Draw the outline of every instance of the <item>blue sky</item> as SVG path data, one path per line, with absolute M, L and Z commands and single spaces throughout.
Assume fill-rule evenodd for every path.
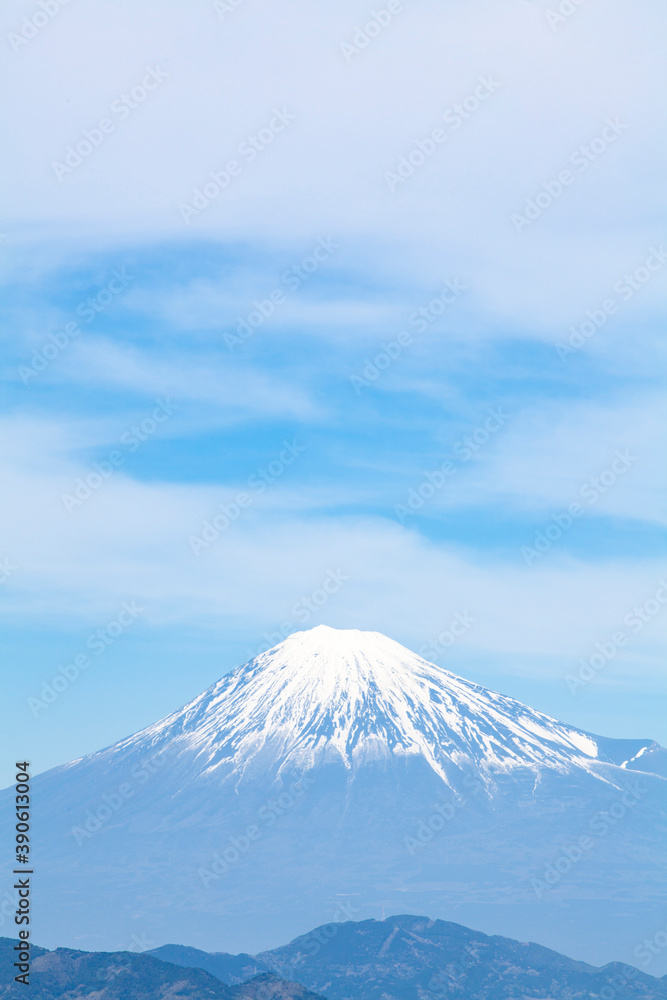
M 606 735 L 667 737 L 659 702 L 665 611 L 655 596 L 665 573 L 663 324 L 667 255 L 662 248 L 664 148 L 655 40 L 665 22 L 658 4 L 646 4 L 641 22 L 620 3 L 611 18 L 587 3 L 554 29 L 548 3 L 414 4 L 348 61 L 341 47 L 371 15 L 361 2 L 322 12 L 294 1 L 287 12 L 246 0 L 229 14 L 212 5 L 99 3 L 93 10 L 65 7 L 25 45 L 15 42 L 26 8 L 11 2 L 4 13 L 14 100 L 5 117 L 13 143 L 4 168 L 13 193 L 3 227 L 4 398 L 0 437 L 5 475 L 2 592 L 9 664 L 1 684 L 11 705 L 10 746 L 41 770 L 119 739 L 173 709 L 282 633 L 322 623 L 383 631 L 414 649 L 439 646 L 438 662 L 577 725 Z M 185 223 L 181 207 L 233 158 L 241 165 L 227 186 Z M 571 691 L 565 679 L 620 632 L 623 636 L 592 680 Z M 68 174 L 53 169 L 88 134 L 100 141 Z M 109 640 L 78 673 L 67 669 L 100 628 Z M 475 620 L 451 645 L 448 629 L 458 613 Z M 50 704 L 38 704 L 55 677 L 66 677 Z M 242 152 L 254 135 L 260 150 L 251 158 Z M 387 182 L 404 163 L 405 180 Z

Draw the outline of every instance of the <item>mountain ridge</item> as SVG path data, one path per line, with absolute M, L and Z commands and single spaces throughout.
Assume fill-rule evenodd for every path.
M 271 973 L 248 979 L 242 984 L 229 986 L 220 979 L 199 968 L 173 964 L 144 952 L 91 952 L 62 948 L 52 951 L 32 945 L 28 991 L 33 1000 L 79 1000 L 88 996 L 93 1000 L 184 1000 L 327 1000 L 300 984 L 283 980 Z M 16 939 L 0 938 L 0 1000 L 17 1000 L 25 995 L 24 984 L 16 983 L 14 966 Z
M 613 962 L 601 968 L 571 958 L 530 941 L 518 941 L 499 935 L 487 935 L 456 923 L 402 913 L 382 920 L 342 921 L 318 927 L 286 944 L 256 956 L 213 953 L 178 945 L 167 945 L 144 952 L 91 952 L 33 947 L 31 994 L 38 1000 L 72 1000 L 89 997 L 99 1000 L 167 1000 L 174 995 L 191 1000 L 353 1000 L 433 1000 L 438 997 L 465 996 L 470 1000 L 506 1000 L 510 997 L 543 1000 L 667 1000 L 667 976 L 660 979 L 627 964 Z M 0 1000 L 11 1000 L 24 994 L 11 981 L 14 939 L 0 938 Z

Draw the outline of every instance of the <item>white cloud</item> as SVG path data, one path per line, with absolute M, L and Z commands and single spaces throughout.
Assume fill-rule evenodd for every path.
M 585 4 L 556 32 L 549 29 L 542 4 L 423 0 L 410 6 L 348 66 L 339 49 L 373 6 L 360 0 L 324 5 L 247 0 L 221 21 L 210 2 L 98 0 L 94 5 L 70 3 L 35 38 L 5 60 L 7 152 L 2 165 L 13 194 L 5 228 L 19 258 L 19 276 L 37 283 L 55 262 L 73 267 L 98 249 L 181 244 L 185 254 L 198 237 L 228 246 L 259 247 L 272 262 L 330 233 L 342 243 L 332 265 L 361 279 L 352 292 L 290 299 L 275 329 L 293 323 L 357 338 L 356 325 L 401 329 L 406 294 L 417 307 L 448 274 L 466 276 L 470 289 L 456 324 L 456 346 L 488 335 L 557 340 L 657 243 L 663 178 L 662 117 L 665 70 L 656 41 L 664 32 L 665 10 L 654 1 L 642 7 Z M 324 517 L 317 507 L 369 498 L 367 488 L 297 490 L 283 479 L 197 559 L 186 539 L 237 487 L 140 482 L 119 469 L 82 507 L 67 515 L 60 496 L 89 471 L 72 453 L 111 440 L 116 432 L 108 420 L 67 424 L 17 418 L 0 428 L 7 469 L 0 514 L 12 527 L 6 554 L 18 567 L 3 587 L 9 616 L 16 621 L 98 622 L 132 595 L 145 604 L 149 621 L 261 630 L 291 616 L 294 602 L 313 591 L 329 567 L 344 569 L 351 579 L 322 612 L 333 625 L 378 628 L 414 645 L 439 633 L 456 610 L 467 610 L 479 620 L 461 642 L 473 652 L 501 654 L 544 667 L 557 656 L 573 656 L 617 626 L 633 603 L 650 595 L 661 570 L 654 558 L 582 563 L 556 549 L 533 568 L 433 542 L 384 518 Z M 623 402 L 522 405 L 503 434 L 432 505 L 475 505 L 481 496 L 519 511 L 556 510 L 577 498 L 581 484 L 607 467 L 617 448 L 637 449 L 638 462 L 591 512 L 661 521 L 660 409 L 651 397 L 637 404 Z M 308 389 L 267 377 L 211 345 L 178 341 L 129 348 L 91 332 L 48 368 L 30 388 L 68 385 L 170 395 L 216 413 L 219 424 L 258 416 L 327 417 Z M 164 316 L 172 327 L 215 329 L 218 313 L 236 316 L 255 298 L 264 265 L 253 261 L 239 279 L 172 288 L 158 304 L 149 292 L 129 292 L 122 305 Z M 651 324 L 667 273 L 666 268 L 584 350 L 620 375 L 654 373 L 656 342 Z M 515 232 L 509 217 L 570 162 L 572 152 L 598 135 L 608 116 L 628 123 L 616 142 L 523 233 Z M 271 118 L 277 106 L 296 118 L 189 226 L 177 208 Z M 480 75 L 493 76 L 501 85 L 393 195 L 383 176 L 442 120 L 443 112 L 474 90 Z M 380 385 L 427 392 L 459 413 L 471 405 L 454 356 L 446 391 L 439 372 L 391 369 Z M 111 113 L 114 129 L 73 173 L 57 181 L 51 163 Z M 124 119 L 110 111 L 113 101 L 140 81 L 148 65 L 163 68 L 168 78 Z M 63 315 L 51 306 L 20 329 L 32 348 Z M 28 8 L 17 0 L 3 6 L 5 33 L 19 28 Z M 431 434 L 432 420 L 397 408 L 394 420 Z M 361 288 L 368 274 L 392 290 L 380 303 Z M 654 625 L 637 647 L 650 667 Z M 635 321 L 633 342 L 618 343 L 618 327 Z M 554 354 L 554 380 L 572 377 Z M 506 370 L 518 383 L 527 372 Z
M 614 404 L 569 400 L 532 405 L 517 401 L 518 411 L 511 413 L 511 404 L 500 409 L 508 416 L 503 427 L 489 435 L 484 426 L 485 412 L 480 413 L 464 434 L 457 433 L 457 440 L 470 449 L 470 460 L 458 463 L 459 474 L 432 500 L 436 508 L 494 502 L 519 512 L 543 510 L 545 517 L 578 502 L 586 512 L 665 524 L 665 495 L 667 483 L 663 458 L 666 446 L 665 402 L 662 396 L 649 395 L 642 399 L 619 398 Z M 443 443 L 443 458 L 454 458 L 450 433 Z M 472 444 L 467 445 L 464 438 L 472 436 Z
M 235 332 L 239 320 L 247 320 L 248 314 L 256 310 L 256 301 L 269 302 L 265 309 L 271 308 L 270 294 L 276 290 L 283 296 L 277 304 L 273 303 L 273 312 L 258 326 L 253 335 L 260 337 L 271 337 L 288 329 L 310 334 L 334 333 L 338 340 L 355 336 L 377 336 L 378 326 L 398 327 L 404 319 L 404 308 L 384 302 L 363 300 L 357 288 L 334 298 L 329 292 L 308 298 L 297 296 L 283 283 L 269 276 L 263 280 L 256 274 L 247 277 L 245 288 L 234 279 L 233 288 L 221 282 L 216 284 L 199 280 L 181 289 L 173 289 L 165 293 L 140 291 L 128 297 L 126 305 L 136 313 L 162 318 L 167 321 L 169 333 L 173 328 L 188 333 L 217 331 L 221 344 L 224 331 Z
M 93 7 L 71 5 L 5 64 L 15 101 L 6 110 L 10 140 L 5 165 L 14 191 L 11 221 L 17 226 L 46 227 L 65 219 L 73 232 L 122 237 L 201 234 L 223 239 L 312 239 L 329 232 L 347 239 L 373 240 L 384 248 L 385 264 L 430 286 L 452 265 L 469 271 L 473 292 L 494 316 L 518 320 L 523 331 L 537 332 L 577 320 L 604 287 L 659 236 L 649 221 L 660 198 L 658 184 L 662 177 L 660 127 L 665 68 L 656 59 L 665 13 L 656 2 L 643 7 L 641 19 L 632 7 L 616 5 L 612 19 L 604 9 L 588 4 L 557 31 L 551 31 L 541 8 L 518 0 L 500 6 L 488 0 L 467 4 L 422 3 L 409 6 L 385 32 L 347 66 L 338 46 L 368 14 L 367 4 L 348 1 L 329 8 L 294 0 L 286 10 L 262 0 L 247 0 L 230 16 L 218 20 L 212 4 L 100 2 Z M 530 229 L 517 236 L 509 216 L 566 164 L 574 149 L 598 135 L 608 115 L 627 121 L 628 129 Z M 275 106 L 288 108 L 297 117 L 188 228 L 179 217 L 177 205 L 236 153 L 238 144 L 267 123 Z M 441 121 L 443 111 L 472 92 L 480 75 L 495 75 L 501 86 L 392 197 L 383 174 Z M 153 64 L 164 68 L 169 77 L 132 112 L 71 175 L 57 182 L 50 165 L 103 117 L 122 91 L 130 90 Z M 26 10 L 15 0 L 3 10 L 7 31 L 19 25 Z
M 322 408 L 311 399 L 307 391 L 297 386 L 284 384 L 275 374 L 270 377 L 247 367 L 243 367 L 227 353 L 223 355 L 207 353 L 196 359 L 180 351 L 154 353 L 89 335 L 82 340 L 73 341 L 52 364 L 27 381 L 30 388 L 48 383 L 75 383 L 134 391 L 146 396 L 160 393 L 173 395 L 176 406 L 186 402 L 205 403 L 215 408 L 230 422 L 270 415 L 315 419 L 322 414 Z M 19 377 L 17 368 L 13 373 L 15 380 Z
M 146 620 L 156 625 L 184 623 L 210 628 L 245 628 L 254 635 L 279 622 L 293 620 L 293 605 L 316 588 L 329 569 L 340 570 L 350 579 L 322 611 L 322 619 L 338 626 L 370 628 L 396 635 L 413 646 L 438 635 L 456 611 L 468 611 L 477 621 L 462 640 L 462 649 L 517 658 L 516 670 L 522 670 L 525 656 L 535 655 L 537 671 L 557 657 L 570 657 L 621 625 L 627 611 L 653 594 L 662 568 L 652 557 L 584 564 L 555 548 L 548 558 L 528 568 L 518 556 L 503 561 L 423 539 L 417 533 L 379 517 L 299 517 L 299 494 L 289 482 L 289 473 L 253 503 L 200 554 L 194 555 L 188 540 L 225 503 L 235 500 L 236 488 L 137 482 L 119 469 L 69 514 L 63 505 L 62 493 L 72 494 L 76 477 L 88 475 L 90 467 L 63 455 L 67 444 L 82 438 L 65 429 L 16 424 L 9 430 L 5 424 L 1 436 L 8 482 L 0 501 L 0 517 L 13 526 L 3 557 L 8 557 L 17 569 L 4 585 L 5 614 L 15 622 L 99 623 L 124 600 L 134 597 L 146 610 Z M 638 651 L 652 642 L 665 623 L 657 621 L 638 639 Z M 49 453 L 48 462 L 34 461 L 42 449 Z

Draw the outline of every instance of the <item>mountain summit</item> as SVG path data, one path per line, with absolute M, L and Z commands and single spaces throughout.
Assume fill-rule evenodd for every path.
M 33 779 L 35 838 L 39 845 L 41 898 L 34 933 L 44 944 L 109 950 L 131 948 L 135 936 L 160 944 L 172 941 L 216 951 L 259 951 L 320 923 L 411 911 L 458 920 L 486 931 L 539 942 L 598 964 L 613 958 L 632 959 L 633 938 L 660 928 L 664 865 L 664 778 L 655 773 L 665 752 L 649 740 L 613 740 L 576 729 L 433 665 L 382 634 L 320 627 L 296 634 L 228 674 L 184 707 L 130 738 Z M 11 789 L 1 794 L 11 826 Z
M 421 757 L 448 786 L 457 786 L 462 769 L 476 769 L 487 785 L 498 774 L 524 768 L 566 770 L 579 766 L 613 781 L 613 774 L 596 766 L 600 763 L 619 763 L 595 737 L 537 712 L 512 699 L 461 678 L 429 662 L 380 633 L 337 629 L 322 625 L 294 635 L 230 673 L 176 713 L 112 749 L 116 752 L 142 744 L 153 750 L 163 745 L 193 757 L 194 771 L 232 769 L 248 777 L 268 773 L 278 778 L 292 769 L 308 770 L 325 763 L 342 763 L 350 772 L 365 763 L 403 756 Z M 625 763 L 654 744 L 639 740 L 619 748 Z

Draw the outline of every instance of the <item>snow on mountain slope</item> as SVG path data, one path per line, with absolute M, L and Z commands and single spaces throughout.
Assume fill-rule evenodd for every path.
M 319 627 L 298 633 L 229 674 L 184 708 L 113 748 L 117 752 L 138 744 L 155 749 L 166 744 L 192 759 L 194 770 L 202 774 L 230 764 L 242 777 L 269 770 L 279 776 L 295 767 L 307 770 L 325 762 L 342 762 L 349 771 L 363 763 L 396 755 L 420 755 L 440 778 L 450 785 L 461 766 L 479 768 L 489 784 L 495 774 L 519 768 L 546 768 L 565 771 L 575 766 L 600 776 L 598 746 L 593 736 L 541 714 L 512 699 L 472 683 L 430 663 L 380 633 Z
M 352 900 L 355 919 L 409 911 L 459 919 L 487 931 L 536 940 L 595 962 L 631 957 L 638 935 L 652 935 L 661 924 L 667 853 L 665 849 L 665 778 L 645 771 L 660 763 L 661 753 L 650 740 L 615 740 L 592 736 L 437 667 L 380 634 L 320 627 L 296 635 L 228 674 L 188 705 L 126 740 L 33 778 L 33 833 L 40 874 L 40 901 L 34 928 L 42 943 L 111 950 L 131 947 L 135 936 L 222 951 L 255 952 L 333 918 L 342 900 Z M 0 841 L 12 837 L 12 791 L 0 792 Z M 534 880 L 548 887 L 536 894 Z

